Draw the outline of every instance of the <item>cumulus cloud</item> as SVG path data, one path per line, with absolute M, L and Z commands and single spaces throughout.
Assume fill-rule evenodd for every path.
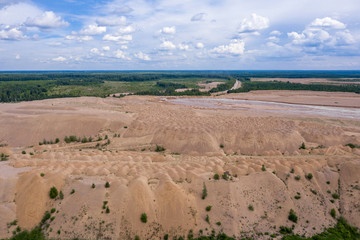
M 50 11 L 47 11 L 42 14 L 34 18 L 28 18 L 25 23 L 25 25 L 32 27 L 36 27 L 44 29 L 55 28 L 65 27 L 69 25 L 69 23 L 63 20 L 60 16 L 56 16 L 54 12 Z
M 115 26 L 126 25 L 126 22 L 127 20 L 125 16 L 110 16 L 106 17 L 103 17 L 96 19 L 96 23 L 101 26 Z
M 119 27 L 118 33 L 121 34 L 127 34 L 135 32 L 135 28 L 134 27 L 129 25 L 129 26 L 124 27 L 120 28 Z
M 210 51 L 211 53 L 222 54 L 238 55 L 242 55 L 244 53 L 245 47 L 245 42 L 241 40 L 236 39 L 232 39 L 234 40 L 231 40 L 230 44 L 226 45 L 222 45 L 214 48 Z
M 64 38 L 67 40 L 75 40 L 80 42 L 93 40 L 93 37 L 91 36 L 82 36 L 72 35 L 68 35 Z
M 189 51 L 189 45 L 185 44 L 178 44 L 178 49 L 187 51 L 188 49 Z
M 20 3 L 16 4 L 8 5 L 0 9 L 0 25 L 4 25 L 17 26 L 22 24 L 29 18 L 34 18 L 42 14 L 43 13 L 40 9 L 33 5 L 26 3 Z
M 96 24 L 91 24 L 93 25 L 89 25 L 83 29 L 79 31 L 79 34 L 84 35 L 98 35 L 106 32 L 107 30 L 106 26 L 99 26 Z
M 148 56 L 150 55 L 144 54 L 144 53 L 140 51 L 141 52 L 136 53 L 134 56 L 139 59 L 142 60 L 146 61 L 150 61 L 152 59 Z
M 104 52 L 103 54 L 98 48 L 93 48 L 89 51 L 92 53 L 96 55 L 103 56 L 104 56 Z
M 197 13 L 199 14 L 195 14 L 191 19 L 191 21 L 204 21 L 205 17 L 206 17 L 206 13 Z
M 124 41 L 127 42 L 132 40 L 132 35 L 116 35 L 106 34 L 103 38 L 103 40 L 107 41 L 124 42 Z
M 200 42 L 199 41 L 196 45 L 196 48 L 200 49 L 204 48 L 204 44 Z
M 270 35 L 276 36 L 280 36 L 281 34 L 281 32 L 277 30 L 275 30 L 271 32 L 270 31 Z
M 345 29 L 346 27 L 347 26 L 343 23 L 337 20 L 333 19 L 329 17 L 324 17 L 326 18 L 317 18 L 309 25 L 312 27 L 325 27 L 337 29 Z
M 270 23 L 269 19 L 265 17 L 257 15 L 258 14 L 253 13 L 249 19 L 245 18 L 242 22 L 239 29 L 239 33 L 246 33 L 257 32 L 257 31 L 265 29 L 269 27 Z
M 117 49 L 114 53 L 114 56 L 117 58 L 126 60 L 130 60 L 131 59 L 127 57 L 125 53 L 125 52 L 122 51 L 118 49 L 118 51 Z
M 110 46 L 106 46 L 102 47 L 103 50 L 106 51 L 110 51 Z
M 0 31 L 0 39 L 5 40 L 20 40 L 25 38 L 27 37 L 23 35 L 23 32 L 16 28 L 11 28 L 9 29 L 5 29 Z
M 167 34 L 174 34 L 176 33 L 176 29 L 175 26 L 171 26 L 173 27 L 164 27 L 160 30 L 159 31 L 160 33 Z
M 176 45 L 170 41 L 164 41 L 164 42 L 160 44 L 160 48 L 163 50 L 172 50 L 176 49 Z
M 56 62 L 63 62 L 67 60 L 65 57 L 60 56 L 52 59 L 52 60 Z

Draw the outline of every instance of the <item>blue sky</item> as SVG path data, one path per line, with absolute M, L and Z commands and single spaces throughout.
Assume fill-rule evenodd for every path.
M 0 70 L 161 70 L 224 69 L 228 70 L 259 69 L 293 69 L 297 70 L 308 69 L 347 69 L 360 70 L 360 5 L 358 0 L 265 0 L 191 0 L 53 0 L 0 0 Z

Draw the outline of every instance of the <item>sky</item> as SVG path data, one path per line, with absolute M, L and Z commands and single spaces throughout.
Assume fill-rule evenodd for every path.
M 360 70 L 360 0 L 190 0 L 0 0 L 0 71 L 29 70 Z

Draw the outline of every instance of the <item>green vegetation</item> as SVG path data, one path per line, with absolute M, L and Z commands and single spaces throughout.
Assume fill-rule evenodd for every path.
M 212 89 L 208 92 L 212 93 L 226 91 L 231 89 L 235 83 L 236 81 L 236 79 L 232 79 L 232 80 L 225 82 L 227 83 L 220 84 L 215 88 Z
M 348 144 L 344 145 L 347 146 L 348 146 L 353 149 L 356 148 L 360 148 L 360 145 L 350 143 Z
M 51 187 L 49 194 L 49 195 L 51 199 L 55 199 L 58 195 L 58 191 L 56 187 Z
M 254 209 L 253 205 L 250 204 L 248 207 L 248 208 L 250 211 L 254 211 Z
M 317 195 L 317 191 L 312 189 L 309 190 L 315 195 Z
M 209 206 L 208 206 L 205 208 L 207 212 L 211 211 L 212 207 L 210 204 Z
M 110 183 L 107 181 L 105 184 L 105 188 L 109 188 L 110 187 Z
M 221 222 L 217 222 L 216 225 L 221 226 Z
M 214 174 L 214 178 L 215 180 L 219 180 L 220 178 L 219 174 Z
M 313 178 L 313 177 L 312 173 L 308 173 L 306 176 L 307 179 L 310 180 Z
M 73 190 L 69 193 L 71 194 L 74 194 L 75 193 L 75 189 L 71 189 Z
M 263 164 L 261 170 L 264 171 L 266 171 L 266 169 L 264 165 Z
M 140 218 L 141 222 L 146 223 L 147 223 L 147 217 L 146 213 L 142 213 Z
M 1 153 L 0 156 L 0 161 L 7 161 L 9 157 L 10 156 L 3 153 Z
M 155 152 L 162 152 L 166 150 L 164 147 L 157 145 L 156 146 Z
M 208 193 L 207 195 L 207 189 L 205 183 L 203 183 L 202 200 L 203 198 L 203 200 L 207 197 Z
M 296 176 L 293 178 L 297 181 L 298 181 L 302 178 L 300 176 Z
M 210 224 L 210 220 L 208 215 L 206 215 L 205 221 L 209 224 Z
M 220 144 L 220 148 L 224 148 L 224 145 L 222 144 Z
M 336 212 L 334 208 L 332 208 L 330 212 L 330 215 L 334 218 L 336 218 Z
M 229 177 L 229 174 L 226 172 L 224 172 L 222 176 L 223 179 L 227 181 L 228 181 Z
M 94 189 L 95 188 L 95 184 L 93 183 L 91 187 Z
M 334 199 L 339 199 L 339 197 L 340 197 L 338 193 L 333 193 L 332 196 Z
M 292 208 L 289 213 L 288 219 L 293 222 L 296 223 L 297 223 L 298 218 L 294 210 Z
M 305 143 L 303 141 L 301 145 L 299 148 L 300 149 L 306 149 Z
M 64 199 L 64 195 L 62 191 L 60 191 L 59 196 L 59 197 L 61 200 Z
M 24 150 L 23 149 L 22 154 L 26 154 L 26 151 Z

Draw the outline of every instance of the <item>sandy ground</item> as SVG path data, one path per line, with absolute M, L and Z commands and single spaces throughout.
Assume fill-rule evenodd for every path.
M 338 85 L 347 84 L 360 84 L 360 80 L 359 82 L 355 82 L 337 81 L 330 81 L 329 79 L 325 78 L 251 78 L 251 81 L 276 81 L 287 82 L 296 83 L 309 84 L 322 83 Z
M 173 236 L 186 235 L 191 228 L 197 234 L 201 229 L 206 233 L 223 231 L 229 235 L 267 239 L 257 233 L 278 233 L 280 226 L 290 226 L 294 224 L 287 219 L 290 209 L 294 209 L 299 219 L 295 226 L 295 233 L 310 235 L 320 232 L 336 223 L 329 212 L 333 208 L 353 225 L 360 227 L 360 150 L 343 146 L 348 143 L 360 144 L 360 121 L 325 117 L 273 114 L 257 111 L 192 107 L 174 104 L 165 101 L 160 97 L 129 96 L 122 98 L 79 98 L 57 99 L 10 104 L 0 104 L 0 143 L 9 145 L 0 149 L 11 156 L 9 160 L 0 164 L 0 238 L 9 237 L 16 226 L 6 225 L 16 219 L 21 229 L 30 229 L 39 223 L 45 211 L 55 208 L 54 219 L 47 222 L 46 234 L 51 238 L 69 239 L 77 237 L 81 239 L 133 239 L 136 234 L 142 239 L 158 239 L 166 234 Z M 327 105 L 336 100 L 341 106 L 358 107 L 359 98 L 351 94 L 271 91 L 228 95 L 222 97 L 278 101 Z M 63 138 L 68 135 L 100 137 L 109 136 L 110 144 L 105 140 L 98 142 L 65 144 Z M 49 190 L 53 185 L 64 193 L 64 199 L 49 199 Z M 49 145 L 38 145 L 44 138 L 48 140 L 59 138 L 61 143 Z M 213 180 L 215 173 L 222 175 L 228 174 L 229 180 Z M 139 218 L 142 213 L 147 213 L 148 223 L 142 223 Z M 156 144 L 165 147 L 167 151 L 155 152 Z M 200 198 L 205 184 L 208 195 L 205 199 Z M 104 201 L 108 201 L 109 214 L 102 207 Z M 307 149 L 298 150 L 302 142 L 306 143 Z M 304 178 L 307 173 L 314 174 L 311 180 Z M 339 193 L 339 199 L 332 198 L 333 193 Z M 110 182 L 110 188 L 104 187 L 106 181 Z M 204 209 L 209 205 L 213 208 L 208 212 Z M 249 205 L 253 205 L 254 211 L 248 209 Z M 209 224 L 205 219 L 208 214 Z

